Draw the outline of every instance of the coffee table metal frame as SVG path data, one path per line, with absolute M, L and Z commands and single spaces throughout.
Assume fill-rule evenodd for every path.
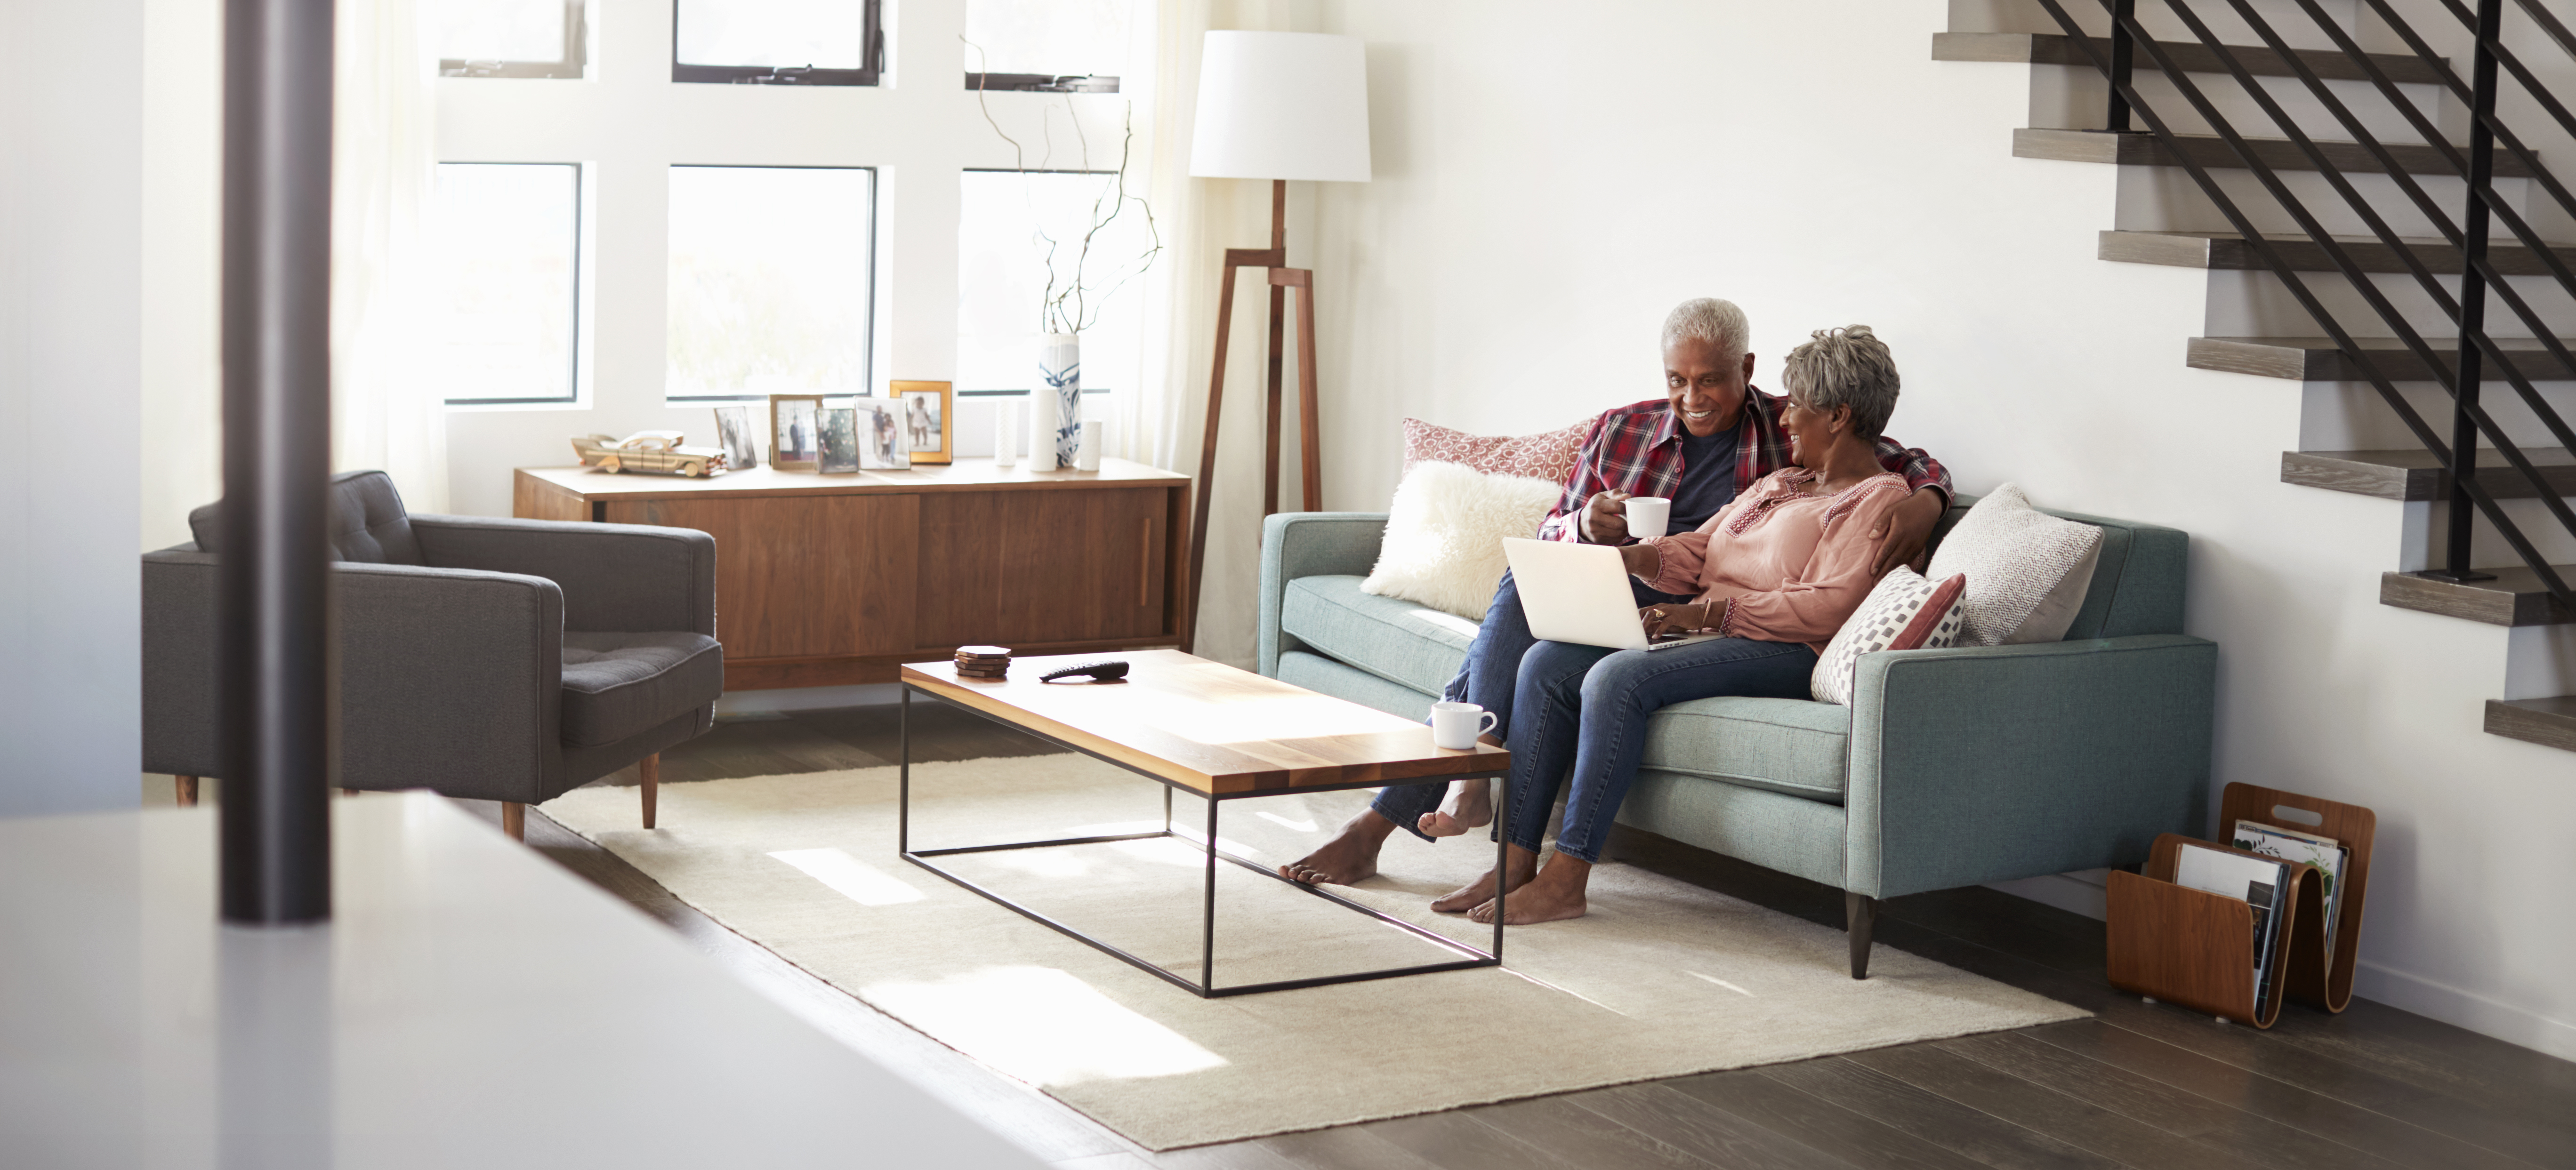
M 1206 858 L 1202 903 L 1202 951 L 1199 977 L 1195 982 L 933 863 L 928 859 L 956 855 L 1176 837 L 1186 841 L 1188 836 L 1172 828 L 1172 795 L 1185 786 L 1100 753 L 942 696 L 907 679 L 902 682 L 900 731 L 899 850 L 903 859 L 1008 909 L 1207 999 L 1502 965 L 1504 891 L 1498 891 L 1491 950 L 1481 950 L 1324 889 L 1281 876 L 1273 869 L 1218 847 L 1219 812 L 1225 801 L 1386 786 L 1386 781 L 1348 782 L 1236 793 L 1191 793 L 1207 800 L 1206 832 L 1202 842 Z M 916 850 L 909 843 L 910 762 L 909 710 L 915 691 L 1030 736 L 1154 780 L 1163 786 L 1164 828 L 1156 831 Z M 1218 987 L 1214 981 L 1215 887 L 1220 858 L 1303 892 L 1350 909 L 1468 958 L 1374 971 Z M 1509 776 L 1502 772 L 1421 781 L 1434 784 L 1451 779 L 1495 779 L 1503 781 L 1493 830 L 1496 847 L 1495 873 L 1503 872 L 1509 835 Z

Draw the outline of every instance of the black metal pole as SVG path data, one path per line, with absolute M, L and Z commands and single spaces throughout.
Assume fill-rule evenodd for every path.
M 226 8 L 222 275 L 223 477 L 221 572 L 221 912 L 231 923 L 283 925 L 327 920 L 331 906 L 327 788 L 333 763 L 327 505 L 329 462 L 328 326 L 334 14 L 332 0 L 229 0 Z
M 2443 566 L 2423 575 L 2453 582 L 2493 579 L 2472 567 L 2474 501 L 2462 485 L 2475 480 L 2479 434 L 2472 413 L 2479 399 L 2483 355 L 2480 348 L 2487 285 L 2483 272 L 2490 232 L 2490 210 L 2483 193 L 2492 179 L 2494 140 L 2489 124 L 2497 100 L 2497 62 L 2490 45 L 2499 34 L 2502 0 L 2479 0 L 2472 73 L 2472 118 L 2468 158 L 2467 199 L 2463 221 L 2463 269 L 2459 294 L 2458 376 L 2451 432 L 2452 482 L 2449 487 Z
M 2106 127 L 2110 132 L 2124 133 L 2131 131 L 2131 110 L 2125 92 L 2130 83 L 2132 71 L 2133 41 L 2127 25 L 2134 12 L 2134 0 L 2114 0 L 2112 7 L 2112 26 L 2110 36 L 2110 52 L 2109 97 Z

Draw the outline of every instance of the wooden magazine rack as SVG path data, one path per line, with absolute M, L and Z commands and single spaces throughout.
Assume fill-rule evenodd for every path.
M 2271 967 L 2272 992 L 2259 1019 L 2255 1010 L 2253 908 L 2240 900 L 2176 885 L 2172 881 L 2181 845 L 2193 844 L 2251 856 L 2259 855 L 2169 833 L 2158 836 L 2142 874 L 2113 871 L 2108 886 L 2107 976 L 2114 987 L 2263 1028 L 2273 1026 L 2283 1000 L 2291 995 L 2332 1012 L 2343 1011 L 2350 1001 L 2376 818 L 2370 809 L 2233 782 L 2224 791 L 2219 825 L 2228 833 L 2240 818 L 2330 836 L 2348 851 L 2332 954 L 2326 953 L 2323 884 L 2309 867 L 2295 867 L 2288 889 L 2277 897 L 2285 955 Z M 2319 824 L 2305 824 L 2279 810 L 2299 810 L 2320 817 Z

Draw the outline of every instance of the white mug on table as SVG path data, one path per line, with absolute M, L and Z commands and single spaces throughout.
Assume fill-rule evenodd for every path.
M 1632 496 L 1625 503 L 1627 527 L 1631 536 L 1638 539 L 1661 537 L 1666 534 L 1670 515 L 1671 501 L 1668 497 Z
M 1432 705 L 1431 724 L 1435 746 L 1445 749 L 1463 750 L 1476 748 L 1478 737 L 1495 726 L 1499 716 L 1475 704 L 1459 702 L 1440 702 Z

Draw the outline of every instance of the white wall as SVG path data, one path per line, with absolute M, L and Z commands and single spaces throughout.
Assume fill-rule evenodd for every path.
M 0 736 L 0 816 L 134 806 L 139 745 L 139 568 L 132 542 L 136 524 L 140 289 L 141 99 L 128 74 L 99 64 L 132 59 L 143 32 L 142 0 L 0 1 L 0 432 L 12 436 L 12 451 L 0 463 Z
M 2122 212 L 2115 168 L 2011 158 L 2010 135 L 2031 109 L 2030 67 L 1930 61 L 1943 5 L 1895 0 L 1552 4 L 1521 0 L 1423 0 L 1405 5 L 1327 3 L 1320 27 L 1369 39 L 1376 181 L 1320 188 L 1315 256 L 1323 321 L 1327 509 L 1382 509 L 1395 482 L 1406 414 L 1493 435 L 1535 432 L 1662 392 L 1654 336 L 1663 312 L 1689 295 L 1727 295 L 1748 309 L 1762 386 L 1775 388 L 1779 357 L 1817 328 L 1867 321 L 1894 347 L 1907 384 L 1891 433 L 1936 453 L 1970 493 L 2015 480 L 2043 504 L 2164 523 L 2193 533 L 2189 630 L 2222 646 L 2216 780 L 2256 782 L 2375 807 L 2381 825 L 2363 947 L 2362 994 L 2566 1056 L 2576 1049 L 2576 936 L 2527 927 L 2530 899 L 2575 884 L 2576 756 L 2480 733 L 2481 704 L 2504 686 L 2506 631 L 2377 605 L 2377 575 L 2398 565 L 2404 518 L 2397 504 L 2281 484 L 2279 454 L 2299 444 L 2303 396 L 2298 385 L 2185 368 L 2184 339 L 2204 331 L 2205 273 L 2094 261 L 2096 236 Z

